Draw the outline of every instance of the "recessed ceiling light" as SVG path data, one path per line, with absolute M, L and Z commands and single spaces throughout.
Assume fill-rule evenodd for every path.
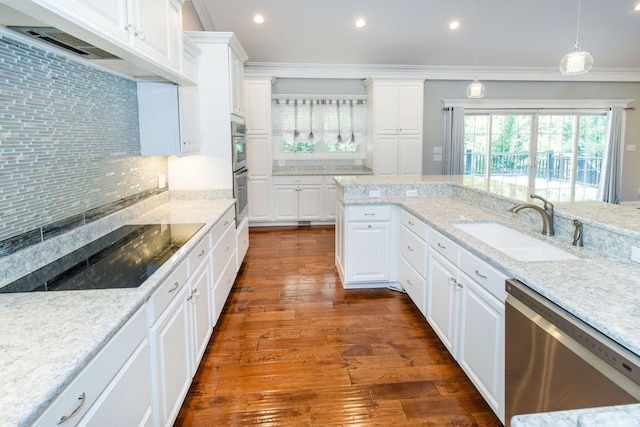
M 452 30 L 458 29 L 460 26 L 460 25 L 459 21 L 451 21 L 449 25 L 449 29 Z
M 640 11 L 640 3 L 639 3 L 634 7 L 634 11 Z
M 366 24 L 366 21 L 364 19 L 360 18 L 358 18 L 355 22 L 355 26 L 359 28 L 363 28 Z
M 258 14 L 259 15 L 255 15 L 253 19 L 255 23 L 260 24 L 264 23 L 265 20 L 263 16 Z

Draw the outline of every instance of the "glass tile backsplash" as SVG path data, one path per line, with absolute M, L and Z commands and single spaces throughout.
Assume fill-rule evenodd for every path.
M 119 207 L 119 201 L 135 199 L 157 191 L 157 175 L 167 173 L 166 157 L 140 157 L 136 85 L 135 81 L 107 72 L 83 62 L 32 46 L 4 34 L 0 35 L 0 248 L 3 240 L 20 241 L 27 245 L 40 241 L 43 235 L 81 224 L 97 210 L 99 215 L 104 207 Z

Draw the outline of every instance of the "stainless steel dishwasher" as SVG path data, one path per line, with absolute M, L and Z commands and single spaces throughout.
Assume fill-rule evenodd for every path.
M 506 283 L 507 296 L 505 312 L 506 408 L 506 421 L 508 426 L 513 415 L 634 403 L 640 402 L 640 357 L 634 354 L 551 302 L 515 279 L 508 279 Z

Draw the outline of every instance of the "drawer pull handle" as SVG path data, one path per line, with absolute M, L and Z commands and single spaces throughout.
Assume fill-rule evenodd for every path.
M 198 255 L 198 257 L 200 257 L 204 255 L 205 254 L 205 250 L 203 249 Z
M 408 222 L 409 225 L 414 226 L 415 225 L 410 219 Z
M 475 274 L 483 279 L 487 279 L 487 276 L 482 274 L 476 269 L 475 272 Z
M 180 282 L 175 282 L 173 286 L 168 292 L 170 293 L 176 290 L 180 286 L 179 283 Z
M 375 213 L 364 213 L 365 216 L 375 216 Z
M 225 250 L 226 253 L 230 248 L 228 245 Z
M 231 279 L 229 279 L 231 278 L 227 279 L 226 284 L 227 285 L 230 283 Z
M 407 246 L 407 249 L 412 252 L 414 251 L 412 247 L 411 246 Z
M 224 226 L 228 225 L 230 223 L 228 222 L 230 221 L 226 220 L 223 225 Z
M 60 425 L 66 421 L 74 416 L 82 407 L 85 401 L 85 396 L 86 398 L 85 392 L 83 392 L 79 395 L 78 399 L 80 403 L 78 405 L 69 415 L 62 415 L 60 419 L 56 425 Z
M 447 281 L 448 281 L 448 285 L 453 286 L 454 286 L 458 283 L 457 282 L 454 278 L 450 277 L 449 277 Z
M 437 243 L 438 247 L 439 247 L 443 249 L 446 249 L 446 246 L 443 245 L 439 242 Z
M 413 283 L 408 279 L 406 279 L 406 281 L 409 285 L 413 286 Z

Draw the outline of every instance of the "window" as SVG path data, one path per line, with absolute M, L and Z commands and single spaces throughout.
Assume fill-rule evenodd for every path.
M 602 177 L 603 159 L 606 148 L 607 117 L 605 112 L 557 112 L 549 113 L 539 112 L 522 114 L 513 112 L 469 112 L 465 113 L 464 150 L 464 174 L 489 177 L 492 183 L 515 184 L 531 188 L 552 200 L 597 200 L 600 183 Z
M 301 153 L 349 154 L 353 155 L 360 152 L 360 148 L 366 140 L 366 101 L 357 99 L 276 99 L 273 104 L 272 115 L 274 143 L 279 147 L 279 153 L 286 155 Z

